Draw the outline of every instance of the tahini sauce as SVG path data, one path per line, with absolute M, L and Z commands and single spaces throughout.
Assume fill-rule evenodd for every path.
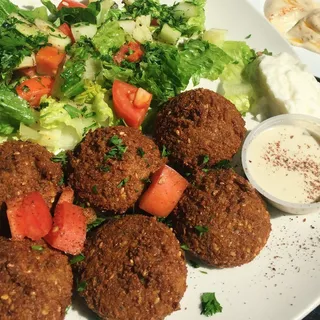
M 316 202 L 320 201 L 320 151 L 319 140 L 305 129 L 297 126 L 289 125 L 278 125 L 257 135 L 247 148 L 247 168 L 258 185 L 268 193 L 282 200 L 289 202 L 303 204 Z

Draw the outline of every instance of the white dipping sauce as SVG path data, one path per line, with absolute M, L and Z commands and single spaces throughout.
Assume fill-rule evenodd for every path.
M 249 145 L 247 149 L 247 168 L 251 175 L 258 185 L 268 193 L 273 196 L 284 201 L 301 204 L 312 203 L 320 201 L 320 151 L 319 140 L 313 136 L 305 129 L 297 126 L 289 125 L 278 125 L 257 135 Z
M 273 56 L 264 55 L 260 59 L 259 69 L 260 87 L 268 101 L 270 115 L 276 115 L 288 113 L 293 114 L 302 114 L 320 117 L 320 85 L 316 80 L 312 74 L 307 71 L 305 66 L 298 60 L 287 53 L 283 53 Z

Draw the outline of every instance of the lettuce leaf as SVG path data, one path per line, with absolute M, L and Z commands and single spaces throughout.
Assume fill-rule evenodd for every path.
M 93 37 L 92 42 L 95 48 L 103 55 L 107 55 L 111 54 L 118 49 L 125 43 L 126 39 L 124 30 L 122 29 L 117 21 L 108 21 L 99 28 L 95 36 Z
M 233 103 L 241 114 L 244 115 L 254 106 L 258 99 L 258 95 L 253 84 L 245 74 L 245 71 L 252 61 L 256 60 L 256 54 L 245 42 L 227 41 L 223 44 L 222 48 L 232 59 L 232 63 L 228 65 L 220 76 L 221 84 L 218 91 Z
M 18 7 L 15 5 L 9 0 L 0 0 L 0 24 L 2 24 L 7 18 L 11 13 L 18 12 Z

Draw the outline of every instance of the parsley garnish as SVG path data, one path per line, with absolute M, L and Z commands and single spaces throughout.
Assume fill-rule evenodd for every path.
M 244 38 L 247 39 L 251 38 L 252 35 L 250 33 L 249 35 Z
M 87 225 L 87 232 L 96 227 L 97 227 L 103 223 L 106 219 L 107 218 L 102 218 L 101 217 L 97 218 L 93 223 Z
M 117 186 L 117 188 L 121 188 L 125 186 L 129 180 L 129 177 L 125 178 L 122 180 L 121 181 Z
M 137 154 L 142 158 L 143 158 L 145 154 L 144 150 L 140 147 L 138 147 L 137 150 Z
M 95 184 L 92 188 L 92 192 L 95 194 L 98 194 L 98 190 L 96 185 Z
M 100 166 L 99 170 L 100 168 L 100 171 L 105 172 L 110 172 L 111 168 L 108 166 Z
M 121 160 L 123 156 L 127 149 L 127 145 L 126 147 L 123 143 L 123 140 L 121 139 L 116 135 L 115 135 L 109 139 L 108 144 L 108 145 L 112 147 L 106 154 L 105 153 L 104 160 L 111 158 L 109 159 L 116 159 Z
M 64 166 L 67 162 L 67 157 L 66 152 L 62 151 L 61 152 L 51 158 L 51 161 L 56 163 L 61 162 Z
M 181 250 L 182 249 L 186 251 L 189 251 L 190 250 L 188 246 L 186 244 L 182 244 L 181 246 Z
M 78 292 L 82 292 L 86 289 L 87 285 L 86 281 L 80 281 L 82 282 L 78 283 L 77 290 Z
M 189 262 L 192 267 L 195 268 L 199 268 L 200 267 L 199 263 L 195 262 L 197 261 L 190 260 Z
M 82 254 L 80 254 L 75 256 L 71 259 L 70 259 L 69 263 L 72 265 L 79 262 L 83 261 L 85 258 L 86 257 Z
M 82 115 L 81 111 L 77 108 L 68 104 L 64 105 L 63 109 L 67 111 L 67 112 L 71 118 L 71 119 L 78 118 Z
M 65 314 L 67 314 L 69 311 L 71 307 L 71 305 L 68 305 L 65 310 Z
M 167 150 L 166 146 L 163 146 L 162 148 L 161 157 L 163 158 L 167 157 L 172 153 L 168 150 Z
M 33 250 L 38 251 L 42 251 L 45 249 L 40 245 L 32 245 L 31 248 Z
M 195 226 L 195 228 L 199 236 L 202 236 L 203 234 L 208 232 L 208 227 L 204 226 Z
M 213 169 L 227 169 L 231 168 L 231 164 L 229 160 L 221 160 L 220 162 L 216 163 L 213 167 Z
M 199 271 L 204 274 L 209 274 L 205 271 L 201 270 Z
M 269 51 L 265 48 L 262 52 L 263 54 L 271 56 L 273 55 L 273 53 Z
M 209 157 L 208 155 L 205 155 L 203 159 L 203 163 L 201 164 L 207 164 L 208 163 L 210 158 Z
M 203 293 L 201 296 L 201 309 L 202 307 L 201 314 L 202 314 L 208 317 L 208 316 L 212 316 L 212 315 L 217 313 L 222 312 L 222 308 L 220 304 L 217 300 L 215 294 L 216 293 Z

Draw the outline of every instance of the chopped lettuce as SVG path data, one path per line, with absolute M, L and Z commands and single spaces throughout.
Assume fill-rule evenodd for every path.
M 236 106 L 239 112 L 244 115 L 254 106 L 258 98 L 257 93 L 252 83 L 245 75 L 245 71 L 247 67 L 256 57 L 255 53 L 245 42 L 227 41 L 223 44 L 222 48 L 232 59 L 232 63 L 227 66 L 220 77 L 221 83 L 219 91 L 222 94 Z
M 123 29 L 122 29 L 117 21 L 108 21 L 100 27 L 98 31 L 92 40 L 93 44 L 98 51 L 103 55 L 107 55 L 115 51 L 121 47 L 125 43 L 126 39 L 125 33 Z
M 116 65 L 112 63 L 104 62 L 103 65 L 103 75 L 105 83 L 106 84 L 104 84 L 106 88 L 111 88 L 113 83 L 115 79 L 127 82 L 132 78 L 134 77 L 134 73 L 132 69 L 121 67 Z

